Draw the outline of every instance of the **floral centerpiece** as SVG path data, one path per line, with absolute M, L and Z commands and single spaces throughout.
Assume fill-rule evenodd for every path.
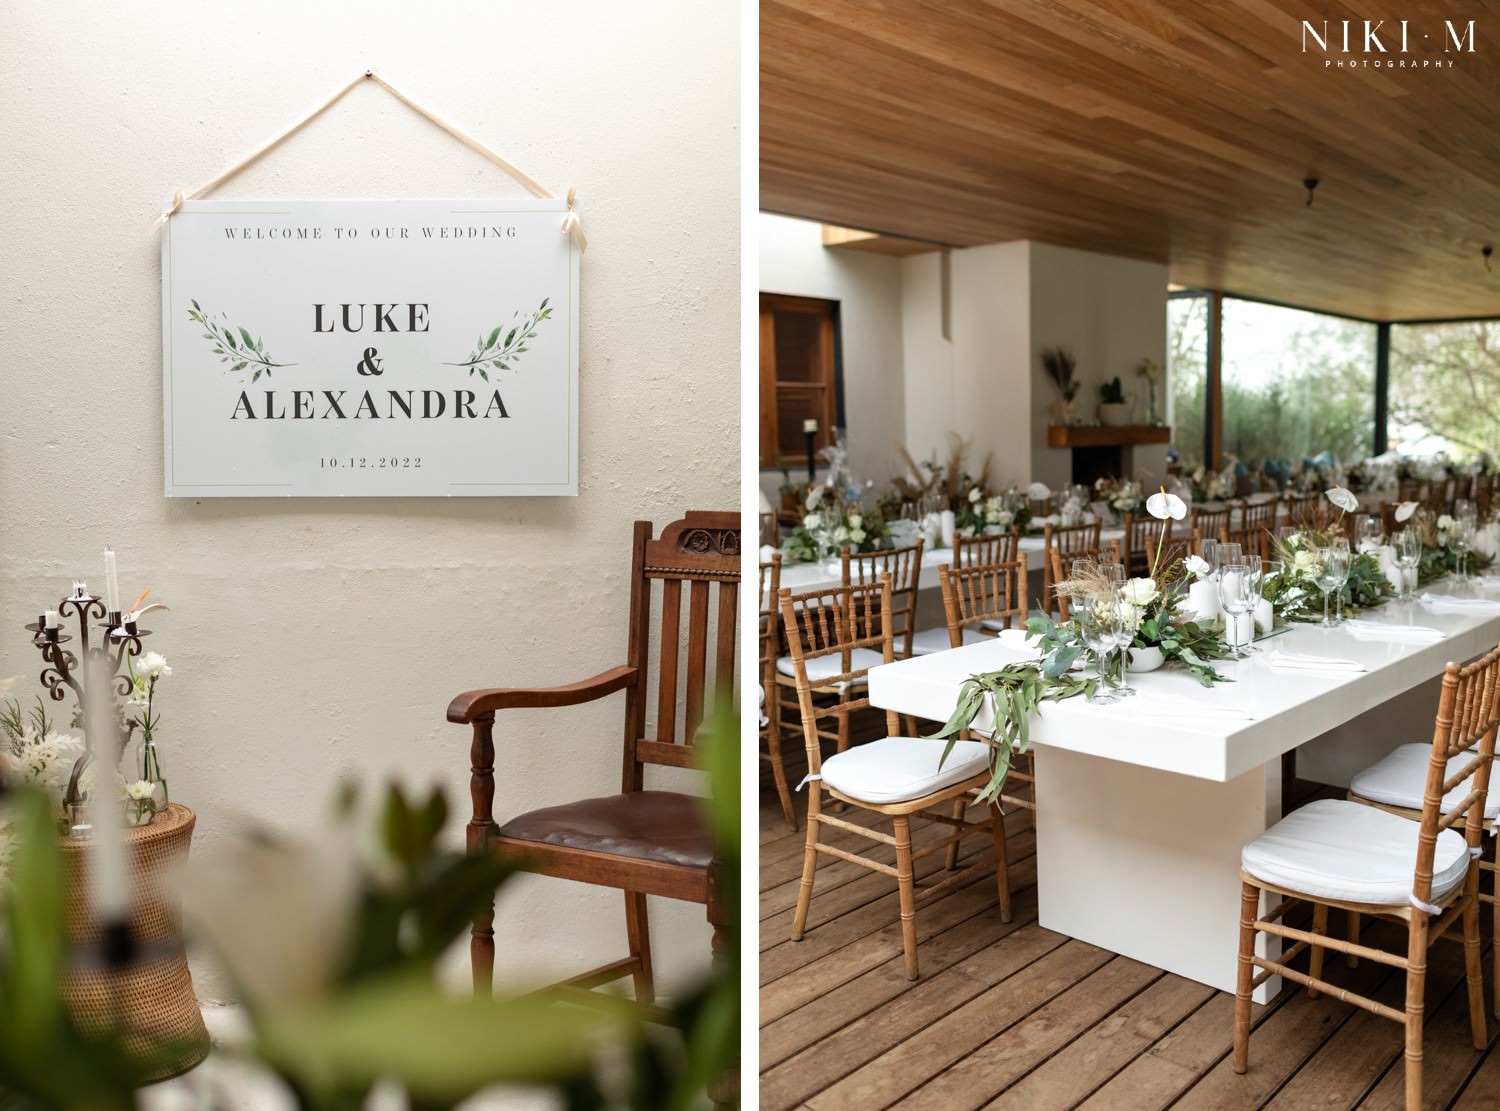
M 979 484 L 971 486 L 959 509 L 955 513 L 955 526 L 961 530 L 969 530 L 971 534 L 978 535 L 990 530 L 1005 531 L 1018 527 L 1016 509 L 1012 508 L 1004 496 L 988 494 Z
M 1416 528 L 1421 536 L 1422 552 L 1418 568 L 1418 584 L 1425 585 L 1440 578 L 1466 571 L 1470 574 L 1487 569 L 1494 562 L 1494 557 L 1473 547 L 1473 539 L 1453 517 L 1447 514 L 1436 514 L 1424 508 L 1416 507 L 1411 515 L 1412 527 Z M 1402 509 L 1412 503 L 1403 503 Z
M 1189 570 L 1183 560 L 1163 561 L 1165 532 L 1163 528 L 1147 577 L 1130 579 L 1117 589 L 1117 601 L 1125 627 L 1134 631 L 1129 647 L 1130 655 L 1159 652 L 1163 662 L 1175 662 L 1187 668 L 1205 687 L 1225 679 L 1209 662 L 1228 658 L 1231 652 L 1216 628 L 1199 622 L 1182 607 Z M 1076 622 L 1055 622 L 1049 617 L 1039 614 L 1027 620 L 1028 637 L 1037 640 L 1046 660 L 1059 661 L 1062 668 L 1070 667 L 1087 649 Z M 1182 520 L 1188 510 L 1181 499 L 1162 490 L 1147 499 L 1147 511 L 1159 520 Z M 1059 593 L 1083 593 L 1095 597 L 1108 593 L 1106 580 L 1075 576 L 1056 585 Z
M 847 492 L 831 491 L 827 486 L 815 486 L 808 494 L 804 504 L 806 512 L 800 524 L 791 531 L 783 545 L 784 557 L 791 562 L 812 562 L 837 556 L 841 548 L 847 546 L 856 551 L 873 551 L 889 534 L 889 528 L 878 510 L 863 511 L 859 497 L 848 499 Z
M 1235 488 L 1234 471 L 1235 463 L 1231 462 L 1221 471 L 1214 471 L 1201 464 L 1196 467 L 1189 476 L 1192 501 L 1196 503 L 1224 501 L 1234 496 Z
M 1097 480 L 1094 485 L 1096 499 L 1104 504 L 1117 522 L 1126 516 L 1135 514 L 1141 506 L 1143 495 L 1141 485 L 1134 481 L 1106 476 Z
M 1286 621 L 1307 622 L 1323 620 L 1324 594 L 1317 584 L 1329 541 L 1340 532 L 1344 516 L 1359 506 L 1353 494 L 1345 488 L 1333 487 L 1326 491 L 1327 502 L 1339 510 L 1336 519 L 1321 515 L 1320 523 L 1302 526 L 1290 535 L 1273 538 L 1274 562 L 1262 581 L 1262 596 L 1271 602 L 1276 616 Z M 1348 579 L 1334 597 L 1340 599 L 1346 613 L 1357 613 L 1360 609 L 1380 605 L 1395 595 L 1395 589 L 1381 569 L 1377 554 L 1373 552 L 1351 552 Z

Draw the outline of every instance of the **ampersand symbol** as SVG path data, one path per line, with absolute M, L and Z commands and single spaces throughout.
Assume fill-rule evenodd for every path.
M 380 376 L 383 372 L 382 367 L 375 357 L 377 353 L 377 348 L 369 347 L 364 350 L 363 358 L 356 368 L 358 374 L 365 376 Z

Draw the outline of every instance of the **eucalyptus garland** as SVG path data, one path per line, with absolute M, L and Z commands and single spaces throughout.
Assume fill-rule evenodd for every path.
M 991 741 L 991 780 L 979 793 L 977 801 L 983 804 L 997 800 L 1010 768 L 1013 751 L 1024 753 L 1029 748 L 1029 726 L 1031 715 L 1038 712 L 1042 703 L 1093 693 L 1097 680 L 1070 676 L 1065 665 L 1056 675 L 1052 663 L 1025 662 L 1008 665 L 996 671 L 972 675 L 963 683 L 955 709 L 945 725 L 933 738 L 949 740 L 942 757 L 945 761 L 960 733 L 969 728 L 989 697 L 993 702 L 995 733 Z

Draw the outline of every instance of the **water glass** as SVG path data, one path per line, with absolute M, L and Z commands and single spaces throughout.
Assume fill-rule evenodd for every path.
M 1118 649 L 1121 624 L 1117 597 L 1113 591 L 1105 593 L 1081 590 L 1072 595 L 1071 602 L 1072 612 L 1076 615 L 1084 641 L 1094 654 L 1098 665 L 1099 678 L 1094 690 L 1087 696 L 1089 701 L 1098 704 L 1110 704 L 1119 701 L 1121 696 L 1109 681 L 1109 655 Z
M 1338 590 L 1342 602 L 1342 589 L 1349 576 L 1350 554 L 1347 539 L 1340 538 L 1323 549 L 1320 554 L 1320 565 L 1316 580 L 1317 585 L 1324 595 L 1324 615 L 1321 627 L 1332 628 L 1341 623 L 1329 617 L 1330 594 Z
M 1422 549 L 1421 535 L 1416 528 L 1408 528 L 1394 535 L 1394 559 L 1402 574 L 1403 581 L 1401 585 L 1400 598 L 1407 599 L 1412 595 L 1412 589 L 1407 584 L 1415 580 L 1415 573 L 1420 564 Z
M 1226 637 L 1235 659 L 1241 659 L 1250 655 L 1249 638 L 1241 644 L 1239 633 L 1246 615 L 1252 614 L 1260 595 L 1261 568 L 1259 557 L 1252 557 L 1254 564 L 1243 560 L 1225 564 L 1221 570 L 1219 584 L 1220 604 L 1226 615 Z

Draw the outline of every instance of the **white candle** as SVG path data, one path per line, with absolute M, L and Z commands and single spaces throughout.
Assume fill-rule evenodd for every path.
M 60 623 L 59 611 L 55 610 L 49 609 L 45 611 L 44 623 L 46 629 L 55 629 L 59 627 Z
M 110 549 L 105 549 L 104 554 L 106 581 L 106 600 L 108 613 L 118 613 L 120 609 L 117 569 L 115 553 Z
M 802 427 L 804 434 L 816 434 L 819 430 L 819 421 L 815 418 L 808 418 L 803 421 Z
M 1217 584 L 1211 579 L 1193 582 L 1189 587 L 1187 607 L 1195 612 L 1199 622 L 1213 621 L 1218 615 L 1219 611 Z
M 1262 597 L 1257 601 L 1254 612 L 1255 626 L 1260 633 L 1268 633 L 1272 630 L 1274 623 L 1274 610 L 1272 604 L 1269 600 Z
M 955 513 L 950 510 L 943 510 L 940 517 L 940 534 L 941 548 L 952 548 L 954 540 L 956 521 Z

